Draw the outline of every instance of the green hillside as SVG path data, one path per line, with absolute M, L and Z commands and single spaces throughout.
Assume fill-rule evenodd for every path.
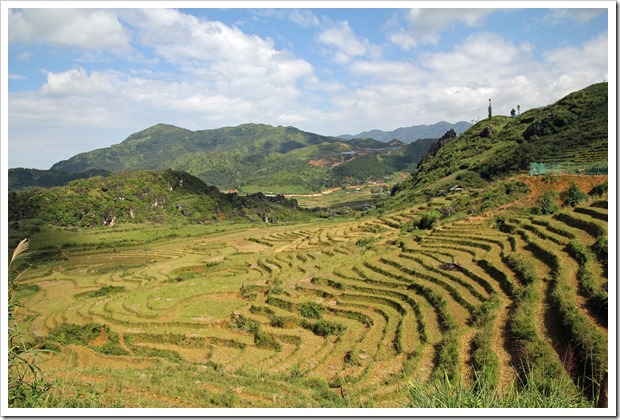
M 10 192 L 9 197 L 9 220 L 39 219 L 51 224 L 61 226 L 79 226 L 84 227 L 107 226 L 125 222 L 140 223 L 152 222 L 159 223 L 181 222 L 192 223 L 212 223 L 224 220 L 248 220 L 274 223 L 284 220 L 300 220 L 305 218 L 305 212 L 298 210 L 295 200 L 286 200 L 283 196 L 267 197 L 262 194 L 243 196 L 222 193 L 214 187 L 208 186 L 199 179 L 185 172 L 167 170 L 163 171 L 147 171 L 119 172 L 105 178 L 100 176 L 72 181 L 67 186 L 50 188 L 34 188 L 21 192 Z
M 202 152 L 234 152 L 239 155 L 285 153 L 300 147 L 327 142 L 335 142 L 331 138 L 304 132 L 292 127 L 274 127 L 262 124 L 246 124 L 235 127 L 225 127 L 220 129 L 192 131 L 165 124 L 159 124 L 131 135 L 121 143 L 110 147 L 79 154 L 67 160 L 53 165 L 52 169 L 75 171 L 98 168 L 114 171 L 133 169 L 157 169 L 171 161 L 189 153 Z
M 292 127 L 274 127 L 262 124 L 247 124 L 210 130 L 192 131 L 165 124 L 159 124 L 134 134 L 121 143 L 110 147 L 79 154 L 67 160 L 53 165 L 52 169 L 71 171 L 81 171 L 97 168 L 111 171 L 173 168 L 191 173 L 207 183 L 222 189 L 238 188 L 248 182 L 267 177 L 279 172 L 294 172 L 300 175 L 302 185 L 308 188 L 320 189 L 320 185 L 312 185 L 316 178 L 326 179 L 327 170 L 318 171 L 308 166 L 304 152 L 288 156 L 289 152 L 311 146 L 336 143 L 336 139 L 302 131 Z
M 380 179 L 392 173 L 399 171 L 410 171 L 415 170 L 416 166 L 426 154 L 433 144 L 437 143 L 437 139 L 421 139 L 415 142 L 405 145 L 396 140 L 399 144 L 391 143 L 400 149 L 391 151 L 386 150 L 382 153 L 375 153 L 362 156 L 337 166 L 332 169 L 333 176 L 342 182 L 348 180 L 351 182 L 362 181 L 369 179 Z M 384 149 L 387 144 L 383 143 Z
M 121 143 L 110 147 L 79 154 L 67 160 L 59 162 L 52 166 L 53 171 L 75 172 L 98 169 L 114 172 L 125 170 L 165 169 L 169 168 L 185 171 L 222 190 L 265 187 L 277 192 L 317 192 L 327 188 L 338 186 L 346 180 L 354 183 L 363 182 L 370 178 L 387 175 L 397 171 L 414 167 L 425 152 L 416 151 L 426 146 L 428 140 L 421 140 L 410 145 L 406 145 L 396 140 L 386 143 L 371 139 L 354 139 L 347 141 L 332 137 L 328 137 L 302 131 L 293 127 L 275 127 L 263 124 L 251 124 L 208 130 L 192 131 L 169 125 L 159 124 L 134 134 Z M 378 158 L 368 158 L 357 163 L 353 174 L 345 169 L 333 172 L 331 167 L 342 162 L 344 158 L 342 152 L 370 152 L 390 156 L 382 162 L 380 172 L 373 166 Z M 352 155 L 348 159 L 356 160 L 360 155 Z
M 458 184 L 464 187 L 481 187 L 511 175 L 528 171 L 531 162 L 608 162 L 608 83 L 600 83 L 570 94 L 555 103 L 545 107 L 529 110 L 517 117 L 497 116 L 481 121 L 459 136 L 453 135 L 444 136 L 422 161 L 413 176 L 394 190 L 396 203 L 427 199 Z

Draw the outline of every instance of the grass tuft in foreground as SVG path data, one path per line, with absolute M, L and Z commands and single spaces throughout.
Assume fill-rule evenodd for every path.
M 595 408 L 594 403 L 575 392 L 575 388 L 569 384 L 564 384 L 559 381 L 555 386 L 550 386 L 549 382 L 541 383 L 536 379 L 540 375 L 535 375 L 533 371 L 529 371 L 523 381 L 515 379 L 502 391 L 493 386 L 485 385 L 483 381 L 476 380 L 468 386 L 462 382 L 453 382 L 446 378 L 422 384 L 409 383 L 410 407 L 419 408 L 561 408 Z

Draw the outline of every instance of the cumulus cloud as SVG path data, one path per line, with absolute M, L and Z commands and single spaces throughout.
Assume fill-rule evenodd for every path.
M 608 34 L 605 32 L 581 45 L 560 48 L 546 52 L 544 55 L 545 64 L 558 76 L 556 80 L 550 81 L 550 85 L 555 85 L 557 90 L 568 93 L 573 90 L 578 89 L 587 81 L 598 82 L 608 79 Z M 579 60 L 574 59 L 579 56 Z
M 291 9 L 277 17 L 316 30 L 311 57 L 320 52 L 331 60 L 317 60 L 316 65 L 277 46 L 273 39 L 244 32 L 240 27 L 190 15 L 178 10 L 154 9 L 131 9 L 109 10 L 104 17 L 95 17 L 96 10 L 73 9 L 74 17 L 66 16 L 69 22 L 108 22 L 96 29 L 85 29 L 84 40 L 98 32 L 118 36 L 91 42 L 70 39 L 58 25 L 59 14 L 42 23 L 42 17 L 22 10 L 12 11 L 11 42 L 33 45 L 40 43 L 65 46 L 96 57 L 114 51 L 129 51 L 123 59 L 93 66 L 83 61 L 70 63 L 64 68 L 46 72 L 44 81 L 31 90 L 12 92 L 9 96 L 11 158 L 30 162 L 28 139 L 37 138 L 49 149 L 50 164 L 79 152 L 116 143 L 136 131 L 162 121 L 195 130 L 252 122 L 293 125 L 307 131 L 335 135 L 377 128 L 387 130 L 409 125 L 484 118 L 490 96 L 496 114 L 508 114 L 518 103 L 523 110 L 551 103 L 568 93 L 607 78 L 607 32 L 585 42 L 545 51 L 524 39 L 518 42 L 491 32 L 475 32 L 452 46 L 439 49 L 427 48 L 405 53 L 370 43 L 346 21 L 333 21 L 308 11 Z M 455 24 L 477 27 L 491 10 L 467 9 L 468 13 L 447 9 L 431 10 L 409 12 L 410 31 L 392 31 L 392 39 L 402 49 L 413 49 L 440 39 L 444 30 Z M 27 74 L 30 81 L 35 77 L 16 66 L 9 77 L 14 81 Z M 28 48 L 34 52 L 27 62 L 36 62 L 36 48 Z M 35 30 L 34 23 L 41 21 L 41 31 Z
M 524 110 L 549 104 L 571 92 L 605 79 L 607 74 L 607 34 L 603 33 L 579 45 L 547 51 L 542 57 L 534 56 L 532 45 L 526 42 L 518 44 L 493 33 L 477 33 L 456 44 L 450 51 L 421 53 L 416 61 L 390 60 L 355 60 L 347 67 L 353 75 L 365 78 L 361 88 L 342 91 L 333 101 L 336 107 L 333 124 L 337 126 L 340 119 L 357 123 L 360 131 L 374 128 L 391 129 L 409 125 L 412 120 L 421 125 L 443 120 L 453 122 L 461 120 L 471 121 L 486 117 L 488 99 L 492 97 L 495 113 L 507 115 L 518 105 Z
M 119 53 L 127 52 L 131 49 L 129 35 L 112 10 L 56 8 L 52 9 L 11 9 L 8 16 L 9 36 L 9 42 L 29 44 L 47 44 L 71 47 L 77 47 L 90 50 L 107 50 Z
M 408 12 L 407 19 L 410 26 L 409 31 L 399 31 L 392 33 L 388 36 L 389 40 L 395 44 L 399 45 L 403 50 L 410 50 L 420 45 L 427 44 L 437 44 L 441 38 L 441 33 L 452 25 L 459 23 L 463 24 L 468 27 L 476 27 L 480 25 L 488 15 L 494 11 L 494 9 L 475 9 L 412 9 Z
M 257 96 L 251 92 L 262 93 L 289 91 L 292 95 L 296 94 L 295 84 L 301 80 L 312 77 L 314 70 L 311 64 L 285 50 L 276 50 L 273 40 L 245 33 L 238 28 L 229 26 L 217 21 L 207 21 L 175 10 L 161 9 L 148 9 L 124 12 L 123 16 L 129 23 L 140 31 L 140 43 L 152 49 L 153 53 L 188 74 L 192 74 L 207 82 L 215 88 L 227 90 L 232 94 Z
M 325 47 L 324 51 L 326 55 L 330 56 L 336 63 L 343 64 L 347 64 L 353 59 L 362 56 L 367 56 L 374 57 L 379 56 L 381 52 L 379 47 L 373 45 L 366 39 L 357 36 L 347 21 L 341 21 L 320 32 L 317 37 L 317 41 Z

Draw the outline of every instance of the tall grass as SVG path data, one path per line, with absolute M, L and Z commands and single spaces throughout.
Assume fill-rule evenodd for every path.
M 485 381 L 477 380 L 467 386 L 461 381 L 455 382 L 450 380 L 448 376 L 428 383 L 409 383 L 409 406 L 416 408 L 593 408 L 594 404 L 575 392 L 573 387 L 566 387 L 560 382 L 550 386 L 546 383 L 541 383 L 538 379 L 542 376 L 529 369 L 523 380 L 517 379 L 513 380 L 505 389 L 501 390 Z
M 29 332 L 26 324 L 22 325 L 18 323 L 15 315 L 21 303 L 15 298 L 18 287 L 15 282 L 15 278 L 9 270 L 8 308 L 8 405 L 12 407 L 31 407 L 37 405 L 40 400 L 44 399 L 51 386 L 45 379 L 43 372 L 39 366 L 38 357 L 41 351 L 33 348 L 29 343 L 27 339 Z M 25 238 L 19 242 L 12 255 L 9 265 L 9 269 L 14 268 L 13 263 L 27 256 L 26 252 L 29 247 L 29 239 Z

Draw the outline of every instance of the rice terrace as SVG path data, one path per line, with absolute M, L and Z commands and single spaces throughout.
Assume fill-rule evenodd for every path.
M 448 131 L 419 163 L 417 171 L 392 188 L 392 193 L 365 210 L 326 206 L 307 209 L 292 199 L 254 195 L 223 194 L 183 171 L 137 171 L 75 180 L 62 187 L 27 189 L 10 194 L 10 252 L 28 237 L 29 254 L 11 262 L 11 297 L 21 305 L 12 314 L 29 346 L 42 373 L 29 389 L 14 376 L 15 406 L 33 401 L 44 407 L 595 407 L 607 405 L 608 337 L 607 175 L 564 173 L 530 176 L 528 162 L 549 161 L 560 152 L 564 161 L 607 162 L 607 83 L 601 83 L 570 95 L 546 108 L 528 111 L 515 118 L 496 116 L 481 121 L 460 135 Z

